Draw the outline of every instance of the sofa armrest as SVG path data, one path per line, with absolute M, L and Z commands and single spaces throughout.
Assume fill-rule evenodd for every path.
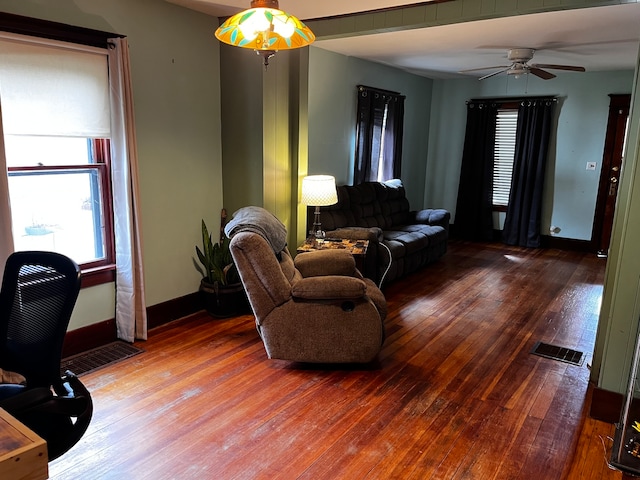
M 293 284 L 291 293 L 294 299 L 315 300 L 330 300 L 353 299 L 364 297 L 367 289 L 365 282 L 359 278 L 347 276 L 333 275 L 327 276 L 317 276 L 301 279 Z
M 450 217 L 450 213 L 446 210 L 442 209 L 423 209 L 423 210 L 411 212 L 414 218 L 416 223 L 431 225 L 440 225 L 444 226 L 449 224 Z
M 353 256 L 347 250 L 318 250 L 298 254 L 294 260 L 294 264 L 304 278 L 311 277 L 332 275 L 355 276 L 356 266 Z
M 383 231 L 378 227 L 346 227 L 326 232 L 326 238 L 336 238 L 352 240 L 368 240 L 371 242 L 380 242 L 383 238 Z

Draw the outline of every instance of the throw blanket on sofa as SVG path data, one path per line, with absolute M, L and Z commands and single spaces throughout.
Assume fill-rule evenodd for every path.
M 252 232 L 261 235 L 268 242 L 275 253 L 278 254 L 286 247 L 286 228 L 282 222 L 274 215 L 261 207 L 253 206 L 248 206 L 240 209 L 235 212 L 231 221 L 225 226 L 224 230 L 227 237 L 232 238 L 236 234 L 242 232 Z

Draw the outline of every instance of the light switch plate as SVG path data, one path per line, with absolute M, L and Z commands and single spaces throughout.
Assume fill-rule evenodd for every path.
M 596 168 L 596 162 L 587 162 L 586 166 L 586 170 L 595 170 Z

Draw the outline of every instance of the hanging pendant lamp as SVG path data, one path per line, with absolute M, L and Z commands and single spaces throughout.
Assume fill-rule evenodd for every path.
M 218 40 L 233 46 L 254 49 L 258 55 L 262 56 L 266 69 L 269 63 L 269 59 L 278 51 L 299 48 L 309 45 L 315 40 L 315 34 L 299 19 L 280 10 L 278 0 L 252 0 L 250 9 L 241 12 L 229 18 L 216 30 L 215 35 Z

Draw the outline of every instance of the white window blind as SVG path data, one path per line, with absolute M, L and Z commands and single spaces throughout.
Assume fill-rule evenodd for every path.
M 20 40 L 17 35 L 16 38 L 0 38 L 0 93 L 4 133 L 16 135 L 37 135 L 100 138 L 108 138 L 110 134 L 110 110 L 107 51 L 89 47 L 83 50 L 65 47 L 63 42 L 49 41 L 48 45 Z
M 495 143 L 493 177 L 493 205 L 498 206 L 507 206 L 509 198 L 515 151 L 516 131 L 518 116 L 518 109 L 498 109 L 495 139 Z

